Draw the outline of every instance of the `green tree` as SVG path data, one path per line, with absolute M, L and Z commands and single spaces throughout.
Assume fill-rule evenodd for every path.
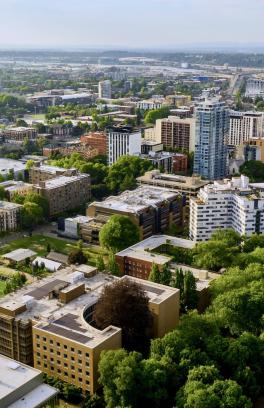
M 72 250 L 71 250 L 68 256 L 68 263 L 71 264 L 85 264 L 87 261 L 87 256 L 85 255 L 81 249 L 77 248 Z
M 218 271 L 223 267 L 229 267 L 233 263 L 236 256 L 240 249 L 236 246 L 230 247 L 227 242 L 214 240 L 210 240 L 207 242 L 198 243 L 195 249 L 194 254 L 195 252 L 194 259 L 194 264 L 198 267 L 211 270 Z
M 96 262 L 96 266 L 98 269 L 98 271 L 103 272 L 105 269 L 105 265 L 103 257 L 100 254 L 98 257 L 97 255 Z
M 101 228 L 99 235 L 100 245 L 114 252 L 120 251 L 138 242 L 140 238 L 138 225 L 137 227 L 128 216 L 116 215 L 112 215 L 109 219 L 105 225 Z
M 264 248 L 264 235 L 254 234 L 253 233 L 250 237 L 246 237 L 243 243 L 243 251 L 247 253 L 250 252 L 251 252 L 258 247 Z
M 110 253 L 108 259 L 108 269 L 111 274 L 115 276 L 120 276 L 120 270 L 118 265 L 115 259 L 115 257 L 114 253 Z
M 34 203 L 41 207 L 43 212 L 44 217 L 47 218 L 49 214 L 49 204 L 47 198 L 35 193 L 28 193 L 25 198 L 25 203 Z
M 241 237 L 237 232 L 230 228 L 228 229 L 218 229 L 212 233 L 210 241 L 224 241 L 227 245 L 231 247 L 238 246 L 241 244 Z
M 162 119 L 168 117 L 170 113 L 170 109 L 167 107 L 160 107 L 162 108 L 151 110 L 149 110 L 146 114 L 145 118 L 144 119 L 145 124 L 155 124 L 156 120 L 158 119 Z
M 21 214 L 22 224 L 23 228 L 30 229 L 31 231 L 34 227 L 36 225 L 43 222 L 43 211 L 41 207 L 35 203 L 29 202 L 25 203 L 24 202 L 23 208 Z
M 160 274 L 160 282 L 161 284 L 169 286 L 172 280 L 172 274 L 170 268 L 167 264 L 165 264 L 162 269 L 162 270 Z
M 19 127 L 28 127 L 28 124 L 25 120 L 21 119 L 17 119 L 16 122 L 16 126 Z
M 253 182 L 263 182 L 264 180 L 264 165 L 261 161 L 253 160 L 249 160 L 244 163 L 240 168 L 240 173 L 249 177 L 250 181 Z
M 0 200 L 5 200 L 6 196 L 6 194 L 5 190 L 3 186 L 0 186 Z
M 26 163 L 26 169 L 28 170 L 32 168 L 35 164 L 36 163 L 32 160 L 28 160 Z
M 148 279 L 153 282 L 157 283 L 161 283 L 161 276 L 160 278 L 161 273 L 157 264 L 153 263 L 152 266 L 149 276 L 149 278 Z

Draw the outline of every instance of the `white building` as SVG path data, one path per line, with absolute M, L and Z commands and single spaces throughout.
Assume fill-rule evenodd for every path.
M 108 152 L 108 164 L 111 165 L 117 161 L 121 156 L 128 155 L 133 155 L 141 153 L 141 133 L 138 131 L 133 132 L 127 128 L 114 128 L 109 131 L 107 136 Z
M 103 80 L 105 81 L 100 81 L 98 85 L 98 90 L 99 98 L 102 99 L 111 99 L 112 94 L 111 81 L 109 80 Z
M 74 238 L 76 239 L 80 237 L 79 232 L 80 224 L 83 224 L 89 222 L 91 219 L 91 217 L 81 216 L 83 215 L 79 215 L 75 217 L 70 217 L 65 219 L 64 228 L 64 232 L 60 231 L 60 235 L 62 235 L 70 238 Z
M 256 138 L 262 137 L 263 118 L 263 114 L 260 112 L 238 112 L 234 111 L 230 113 L 229 131 L 227 143 L 229 145 L 239 146 L 245 142 L 248 142 L 250 138 L 258 137 Z
M 16 178 L 20 175 L 24 176 L 24 173 L 26 168 L 26 164 L 18 160 L 9 159 L 5 158 L 0 158 L 0 173 L 3 177 L 7 177 L 11 174 L 15 176 L 13 177 Z
M 250 78 L 247 82 L 246 87 L 246 91 L 245 96 L 247 97 L 254 98 L 258 96 L 264 96 L 264 80 L 263 78 L 253 77 L 255 78 Z
M 156 99 L 150 99 L 146 100 L 138 101 L 136 106 L 138 109 L 145 110 L 149 110 L 158 109 L 162 107 L 164 100 L 164 98 L 160 99 L 154 100 Z
M 229 180 L 216 181 L 212 184 L 206 186 L 199 191 L 198 196 L 190 199 L 190 238 L 196 241 L 201 241 L 208 240 L 216 229 L 223 228 L 232 228 L 241 235 L 250 235 L 254 233 L 264 233 L 264 194 L 257 186 L 249 185 L 249 178 L 242 176 L 239 178 L 233 178 Z M 256 195 L 256 189 L 258 192 Z
M 19 204 L 17 204 L 10 202 L 4 201 L 0 201 L 0 230 L 1 232 L 10 231 L 14 231 L 19 227 L 20 221 L 20 216 L 21 210 L 23 206 Z
M 26 408 L 55 407 L 57 404 L 57 397 L 58 391 L 54 388 L 44 383 L 43 380 L 42 372 L 39 370 L 4 356 L 5 355 L 0 355 L 0 374 L 1 378 L 0 385 L 0 404 L 1 408 Z

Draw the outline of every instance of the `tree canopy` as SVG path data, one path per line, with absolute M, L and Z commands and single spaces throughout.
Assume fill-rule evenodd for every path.
M 109 218 L 108 222 L 104 225 L 100 231 L 99 236 L 100 244 L 104 247 L 113 252 L 117 252 L 130 246 L 134 244 L 139 241 L 140 237 L 139 232 L 139 227 L 134 224 L 128 216 L 118 215 L 114 215 Z

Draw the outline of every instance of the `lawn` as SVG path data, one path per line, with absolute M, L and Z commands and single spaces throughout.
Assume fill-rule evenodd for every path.
M 11 242 L 5 245 L 0 248 L 0 256 L 6 253 L 14 250 L 20 248 L 28 248 L 36 252 L 40 256 L 45 256 L 47 253 L 47 245 L 49 244 L 51 249 L 57 252 L 62 253 L 67 255 L 72 249 L 76 248 L 77 243 L 75 244 L 56 238 L 39 235 L 34 235 L 31 237 L 27 237 L 18 239 Z M 98 255 L 102 255 L 106 259 L 108 253 L 98 246 L 84 245 L 83 248 L 84 253 L 88 256 L 88 264 L 95 265 L 96 259 Z
M 5 281 L 1 280 L 0 281 L 0 296 L 1 298 L 4 294 L 4 290 L 6 285 Z

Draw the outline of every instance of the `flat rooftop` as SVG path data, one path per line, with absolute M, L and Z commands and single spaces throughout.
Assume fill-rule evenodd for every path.
M 85 179 L 89 176 L 86 174 L 79 174 L 81 175 L 73 176 L 60 176 L 50 180 L 46 180 L 45 183 L 45 189 L 51 189 L 63 186 L 67 184 L 69 184 L 73 183 L 82 179 Z M 35 186 L 41 188 L 43 187 L 37 186 Z
M 173 246 L 182 248 L 191 249 L 196 245 L 193 241 L 166 235 L 154 235 L 140 242 L 117 253 L 116 255 L 124 257 L 125 256 L 136 259 L 144 260 L 162 265 L 168 263 L 171 259 L 171 257 L 151 252 L 158 248 L 162 245 L 168 243 Z
M 155 185 L 155 183 L 159 183 L 159 185 L 164 182 L 164 187 L 172 188 L 185 189 L 191 189 L 196 190 L 203 187 L 209 183 L 209 180 L 203 180 L 199 177 L 189 177 L 185 176 L 161 173 L 157 170 L 152 170 L 154 171 L 147 172 L 142 176 L 137 178 L 138 183 L 143 183 Z
M 26 167 L 25 163 L 22 163 L 22 162 L 18 160 L 14 160 L 10 159 L 0 158 L 0 172 L 7 172 L 12 169 L 14 170 L 14 172 L 20 171 L 24 171 Z
M 19 248 L 15 250 L 10 252 L 3 255 L 1 256 L 4 258 L 9 259 L 14 261 L 19 262 L 37 255 L 37 253 L 29 249 L 25 248 Z
M 8 312 L 17 310 L 17 318 L 25 322 L 31 320 L 35 323 L 36 328 L 70 339 L 79 343 L 84 344 L 91 348 L 95 347 L 119 331 L 119 328 L 112 326 L 107 327 L 105 330 L 100 331 L 89 325 L 84 319 L 83 314 L 86 308 L 95 305 L 102 292 L 104 287 L 118 279 L 123 279 L 127 278 L 137 281 L 143 288 L 152 303 L 159 304 L 173 294 L 176 289 L 130 277 L 125 276 L 121 278 L 117 278 L 110 275 L 99 273 L 94 276 L 84 277 L 82 265 L 79 272 L 78 266 L 71 266 L 54 273 L 40 281 L 37 280 L 33 283 L 23 287 L 15 293 L 7 294 L 0 302 L 1 313 L 4 313 L 5 308 Z M 54 293 L 66 293 L 84 284 L 85 291 L 82 295 L 65 304 L 60 302 L 57 296 L 50 296 Z
M 117 196 L 110 196 L 105 200 L 101 202 L 95 202 L 91 204 L 99 207 L 121 211 L 121 212 L 136 213 L 141 211 L 147 208 L 152 206 L 154 207 L 166 200 L 173 199 L 175 196 L 175 192 L 172 192 L 166 189 L 149 186 L 141 186 L 136 189 L 132 191 L 127 191 Z
M 3 210 L 10 210 L 15 209 L 22 208 L 22 205 L 10 202 L 4 201 L 0 201 L 0 211 Z
M 76 170 L 73 168 L 69 169 L 61 168 L 63 167 L 54 166 L 43 164 L 42 165 L 38 167 L 35 167 L 32 169 L 37 170 L 50 173 L 52 174 L 56 174 L 58 172 L 65 172 L 71 170 L 69 171 Z

